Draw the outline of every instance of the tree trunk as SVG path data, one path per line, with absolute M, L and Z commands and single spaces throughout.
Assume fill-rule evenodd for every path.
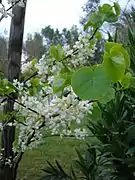
M 12 13 L 14 14 L 14 17 L 12 17 L 10 29 L 9 45 L 8 52 L 8 62 L 6 66 L 5 75 L 6 78 L 12 83 L 14 79 L 18 79 L 19 77 L 21 64 L 22 46 L 23 42 L 24 24 L 25 18 L 26 4 L 25 7 L 20 7 L 16 5 L 17 6 L 13 7 Z M 8 124 L 3 128 L 2 135 L 2 147 L 1 151 L 2 155 L 0 167 L 0 180 L 14 180 L 16 179 L 17 171 L 17 167 L 18 167 L 14 162 L 14 158 L 13 145 L 15 138 L 15 126 L 9 126 Z M 9 99 L 8 98 L 6 104 L 4 108 L 4 113 L 8 114 L 13 112 L 13 108 L 14 102 Z M 11 115 L 8 120 L 4 121 L 3 123 L 4 125 L 7 121 L 14 122 L 14 117 Z M 16 95 L 11 94 L 11 95 L 14 99 Z M 10 159 L 10 163 L 7 163 L 7 159 Z

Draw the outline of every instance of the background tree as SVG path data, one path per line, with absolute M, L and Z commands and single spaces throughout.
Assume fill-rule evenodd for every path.
M 132 4 L 129 8 L 128 6 L 127 9 L 123 11 L 121 15 L 120 21 L 117 25 L 116 23 L 116 26 L 118 30 L 118 40 L 122 42 L 123 43 L 127 42 L 128 38 L 128 29 L 134 29 L 135 25 L 135 8 Z
M 41 33 L 39 33 L 35 32 L 34 35 L 33 35 L 29 33 L 25 42 L 24 43 L 23 47 L 23 51 L 28 60 L 30 60 L 34 57 L 38 59 L 40 59 L 41 58 L 43 54 L 47 53 L 51 45 L 58 45 L 58 44 L 62 45 L 62 46 L 66 44 L 71 46 L 72 47 L 74 43 L 78 40 L 79 35 L 79 31 L 76 25 L 73 26 L 69 29 L 65 28 L 64 27 L 60 33 L 59 29 L 53 29 L 50 25 L 43 28 L 41 29 Z
M 51 26 L 48 26 L 44 28 L 42 28 L 41 33 L 44 39 L 45 43 L 46 46 L 49 47 L 51 46 L 49 45 L 58 45 L 58 44 L 62 45 L 67 44 L 71 46 L 73 45 L 75 41 L 77 41 L 79 36 L 79 32 L 77 27 L 78 26 L 74 25 L 69 29 L 65 28 L 63 28 L 61 32 L 57 29 L 55 31 L 52 27 L 51 29 Z
M 100 3 L 100 0 L 88 0 L 84 6 L 82 8 L 84 14 L 81 18 L 80 20 L 80 24 L 84 25 L 87 21 L 90 13 L 95 12 L 97 9 Z
M 23 51 L 28 60 L 31 60 L 33 57 L 39 59 L 41 58 L 44 52 L 43 37 L 40 33 L 35 32 L 34 35 L 33 35 L 29 33 L 27 36 L 27 38 L 25 42 L 24 43 L 23 47 Z
M 65 28 L 63 29 L 61 34 L 63 38 L 63 43 L 61 42 L 62 45 L 67 44 L 71 46 L 71 48 L 78 39 L 79 35 L 79 31 L 76 25 L 74 25 L 70 28 L 72 29 L 69 29 L 69 30 Z
M 57 45 L 57 44 L 61 44 L 62 40 L 62 38 L 61 34 L 58 29 L 54 30 L 55 29 L 51 28 L 50 24 L 49 26 L 47 26 L 44 28 L 42 28 L 41 33 L 44 39 L 45 44 L 47 47 L 46 48 L 50 47 L 52 44 Z
M 7 61 L 8 57 L 8 42 L 7 38 L 1 35 L 0 36 L 0 71 L 2 71 L 3 73 L 4 69 L 4 62 Z

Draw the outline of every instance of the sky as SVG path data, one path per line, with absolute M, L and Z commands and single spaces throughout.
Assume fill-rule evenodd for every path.
M 82 6 L 88 1 L 86 0 L 28 0 L 26 12 L 25 28 L 24 37 L 26 37 L 27 33 L 40 32 L 41 28 L 46 27 L 44 26 L 50 25 L 54 28 L 59 28 L 60 30 L 63 28 L 69 28 L 74 24 L 78 25 L 79 24 L 79 20 L 82 15 Z M 4 34 L 3 33 L 5 32 L 5 28 L 9 33 L 10 22 L 11 18 L 10 17 L 2 20 L 2 22 L 0 24 L 0 33 Z M 128 0 L 119 0 L 120 3 L 123 8 Z M 101 0 L 101 3 L 107 3 L 110 1 L 108 0 Z M 9 6 L 6 4 L 7 0 L 3 0 L 3 4 L 7 5 L 7 7 Z

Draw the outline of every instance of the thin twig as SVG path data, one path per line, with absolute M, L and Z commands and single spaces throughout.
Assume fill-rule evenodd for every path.
M 23 107 L 26 108 L 32 112 L 38 115 L 40 115 L 38 112 L 30 108 L 29 108 L 23 104 L 16 100 L 12 97 L 7 94 L 5 94 L 9 99 Z M 46 117 L 44 116 L 42 115 L 42 117 Z
M 99 28 L 97 27 L 94 31 L 92 35 L 89 39 L 90 42 L 92 39 L 93 39 Z
M 13 5 L 12 3 L 12 7 L 11 5 L 7 10 L 4 10 L 7 12 L 13 8 L 14 6 L 20 2 L 20 0 L 16 1 Z M 3 21 L 1 20 L 5 17 L 4 16 L 3 14 L 0 18 L 0 21 Z M 1 2 L 1 4 L 2 4 L 2 3 Z
M 13 101 L 13 102 L 18 104 L 23 107 L 36 114 L 42 117 L 43 118 L 45 118 L 45 116 L 40 114 L 40 113 L 35 110 L 32 109 L 26 106 L 20 102 L 11 97 L 10 95 L 6 94 L 5 94 L 9 99 L 9 100 Z M 59 114 L 55 114 L 50 117 L 55 117 L 59 116 Z
M 37 75 L 38 75 L 38 72 L 37 71 L 25 80 L 24 79 L 23 83 L 26 84 L 26 82 Z

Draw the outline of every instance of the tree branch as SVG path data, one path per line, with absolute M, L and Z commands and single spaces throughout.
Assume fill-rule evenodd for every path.
M 25 80 L 24 79 L 23 83 L 26 84 L 26 82 L 37 75 L 38 75 L 38 72 L 37 71 Z
M 13 4 L 12 3 L 12 7 L 11 5 L 8 9 L 4 10 L 7 12 L 10 10 L 21 1 L 19 0 L 17 1 Z M 0 18 L 0 21 L 3 21 L 1 20 L 5 17 L 4 16 L 3 14 Z M 5 6 L 1 3 L 3 7 Z
M 16 100 L 10 96 L 6 94 L 5 94 L 9 99 L 16 103 L 25 108 L 38 115 L 40 115 L 38 112 L 30 108 L 29 108 L 23 104 Z M 40 116 L 45 117 L 43 115 Z
M 99 28 L 97 27 L 94 31 L 92 35 L 89 39 L 90 42 L 94 37 Z

